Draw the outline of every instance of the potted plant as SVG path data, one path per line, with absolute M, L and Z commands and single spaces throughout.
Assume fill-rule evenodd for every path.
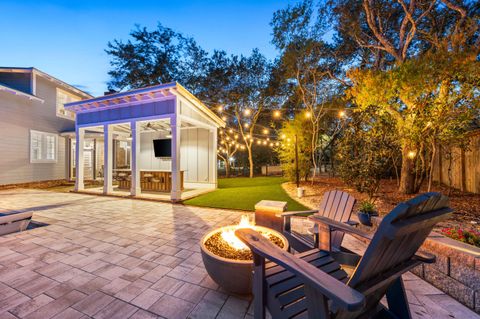
M 376 212 L 376 208 L 374 202 L 374 201 L 370 200 L 365 200 L 360 203 L 359 211 L 357 213 L 358 218 L 361 224 L 368 226 L 372 226 L 371 218 L 372 216 L 376 216 L 379 214 Z

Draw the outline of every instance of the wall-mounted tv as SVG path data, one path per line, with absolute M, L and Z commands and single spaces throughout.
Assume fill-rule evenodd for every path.
M 171 157 L 171 139 L 157 139 L 153 140 L 154 151 L 155 157 L 159 158 L 160 157 Z

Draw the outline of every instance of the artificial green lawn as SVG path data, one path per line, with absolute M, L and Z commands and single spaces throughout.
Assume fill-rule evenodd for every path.
M 269 200 L 286 201 L 288 210 L 290 211 L 299 210 L 307 210 L 308 208 L 289 197 L 280 185 L 286 181 L 283 177 L 263 177 L 249 178 L 241 177 L 239 178 L 224 178 L 218 180 L 218 189 L 212 192 L 184 201 L 184 204 L 189 205 L 218 208 L 235 209 L 240 210 L 253 211 L 255 204 L 262 200 Z

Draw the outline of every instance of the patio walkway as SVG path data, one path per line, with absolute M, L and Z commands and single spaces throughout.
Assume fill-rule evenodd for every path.
M 26 232 L 0 237 L 0 318 L 140 318 L 251 318 L 250 298 L 229 295 L 221 290 L 208 276 L 203 268 L 198 241 L 205 232 L 212 227 L 227 225 L 238 221 L 242 213 L 145 201 L 78 194 L 21 189 L 0 191 L 0 209 L 35 210 L 34 220 L 51 224 Z M 414 318 L 477 318 L 475 314 L 445 294 L 409 273 L 405 278 Z

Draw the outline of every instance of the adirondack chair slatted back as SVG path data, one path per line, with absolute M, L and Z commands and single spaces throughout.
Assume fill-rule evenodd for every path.
M 370 283 L 381 277 L 389 271 L 401 266 L 406 262 L 411 260 L 432 230 L 436 223 L 447 218 L 452 211 L 448 206 L 449 204 L 448 198 L 438 193 L 427 193 L 416 197 L 395 207 L 389 214 L 385 216 L 366 251 L 350 279 L 348 285 L 355 289 L 365 290 L 369 288 Z M 388 288 L 388 284 L 386 283 L 374 289 L 376 291 L 366 296 L 367 305 L 376 305 Z M 397 277 L 391 277 L 392 281 Z
M 332 191 L 327 191 L 324 195 L 317 214 L 331 219 L 340 222 L 345 222 L 349 221 L 353 208 L 356 202 L 355 198 L 349 194 L 345 192 L 337 190 Z M 336 231 L 332 234 L 331 241 L 333 247 L 340 247 L 342 241 L 345 233 Z

